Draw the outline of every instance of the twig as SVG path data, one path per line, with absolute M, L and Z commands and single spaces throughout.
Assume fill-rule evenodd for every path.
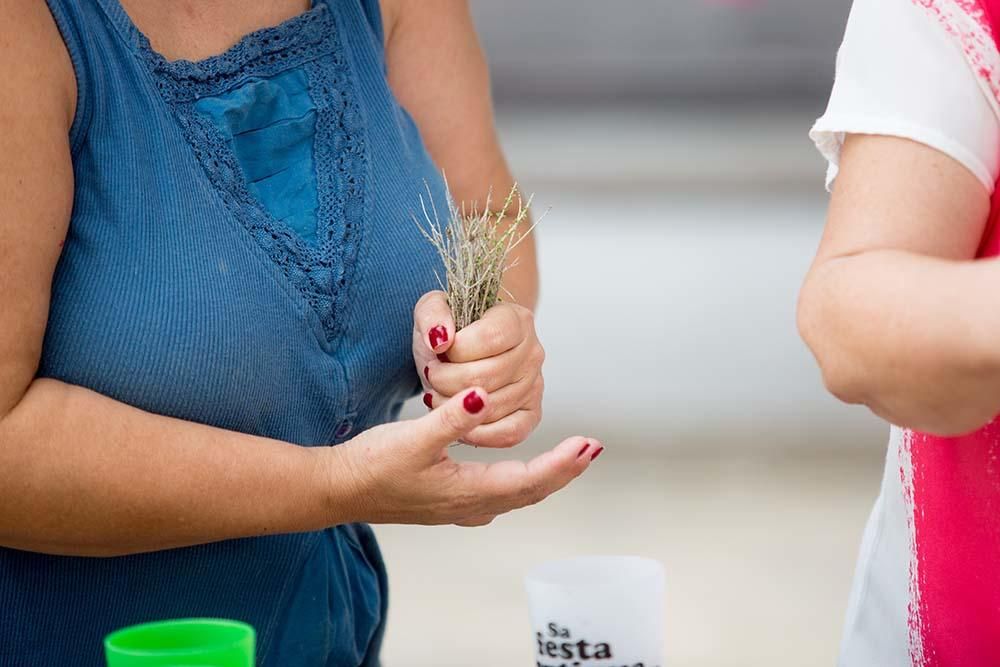
M 516 183 L 495 213 L 492 209 L 492 188 L 488 194 L 482 213 L 476 207 L 467 213 L 464 204 L 460 210 L 450 196 L 448 200 L 448 219 L 442 223 L 429 188 L 425 182 L 431 211 L 421 195 L 420 202 L 426 228 L 414 215 L 414 220 L 421 232 L 432 244 L 439 253 L 445 269 L 444 281 L 438 274 L 438 282 L 448 296 L 448 302 L 455 320 L 456 330 L 460 330 L 478 320 L 492 307 L 505 300 L 513 301 L 513 297 L 501 284 L 506 271 L 516 265 L 516 261 L 508 263 L 510 254 L 534 229 L 536 222 L 522 232 L 520 228 L 529 215 L 532 198 L 524 202 Z M 517 213 L 512 212 L 516 200 Z

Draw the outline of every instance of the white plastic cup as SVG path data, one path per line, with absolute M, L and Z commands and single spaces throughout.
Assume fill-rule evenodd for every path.
M 537 667 L 662 667 L 664 662 L 665 582 L 664 569 L 658 561 L 632 556 L 590 556 L 544 563 L 532 569 L 526 579 Z

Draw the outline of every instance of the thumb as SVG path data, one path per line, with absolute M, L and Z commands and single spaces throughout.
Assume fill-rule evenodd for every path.
M 477 387 L 457 394 L 442 405 L 426 415 L 411 422 L 412 427 L 409 431 L 417 448 L 438 456 L 442 450 L 465 435 L 484 421 L 488 413 L 488 394 L 481 388 Z
M 435 354 L 443 354 L 450 348 L 455 337 L 455 325 L 446 295 L 443 291 L 432 291 L 423 295 L 414 308 L 414 325 L 415 335 L 419 337 L 431 352 Z

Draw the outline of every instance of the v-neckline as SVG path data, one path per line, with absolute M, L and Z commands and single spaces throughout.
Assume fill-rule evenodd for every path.
M 150 82 L 172 111 L 182 133 L 227 208 L 316 314 L 326 335 L 325 343 L 334 344 L 343 326 L 346 303 L 369 208 L 367 134 L 350 55 L 343 38 L 339 19 L 327 0 L 313 0 L 310 9 L 278 25 L 252 32 L 221 54 L 197 61 L 168 60 L 153 50 L 146 36 L 133 24 L 118 0 L 95 0 L 104 6 L 111 21 L 150 75 Z M 243 171 L 225 137 L 209 119 L 195 110 L 196 101 L 234 90 L 252 80 L 272 78 L 295 68 L 304 69 L 317 112 L 314 145 L 318 197 L 316 245 L 310 244 L 277 218 L 250 191 Z

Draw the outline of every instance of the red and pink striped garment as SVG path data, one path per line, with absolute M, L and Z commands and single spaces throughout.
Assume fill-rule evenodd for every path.
M 866 528 L 848 610 L 839 664 L 843 667 L 887 667 L 1000 666 L 1000 416 L 984 428 L 962 437 L 944 438 L 893 427 L 881 491 Z M 1000 0 L 908 0 L 951 38 L 964 57 L 963 65 L 973 72 L 986 101 L 1000 119 Z M 983 259 L 1000 257 L 1000 188 L 995 189 L 989 222 L 977 256 Z M 873 26 L 860 23 L 884 15 L 864 5 L 856 18 L 868 34 L 884 31 L 884 48 L 893 48 L 893 25 Z M 842 98 L 832 119 L 825 119 L 826 130 L 851 131 Z M 881 108 L 876 104 L 873 111 L 906 122 L 905 109 Z M 946 105 L 916 116 L 929 123 L 949 109 Z M 1000 155 L 999 144 L 981 152 L 985 155 Z M 906 100 L 906 95 L 887 95 L 880 100 Z M 939 128 L 943 137 L 955 132 L 953 128 Z M 932 136 L 935 128 L 931 124 L 921 136 Z M 873 112 L 861 102 L 858 113 Z M 863 61 L 852 51 L 853 66 Z M 835 137 L 816 134 L 829 144 Z M 968 76 L 968 72 L 956 72 L 956 77 Z M 859 79 L 848 78 L 846 86 Z
M 947 665 L 1000 665 L 1000 418 L 976 432 L 962 437 L 945 438 L 904 430 L 898 439 L 901 489 L 908 513 L 910 541 L 908 624 L 909 653 L 912 664 L 919 667 L 939 667 Z M 997 69 L 997 20 L 1000 16 L 1000 0 L 913 0 L 939 19 L 947 31 L 958 40 L 969 62 L 992 93 L 1000 100 L 1000 73 Z M 990 221 L 978 256 L 985 258 L 1000 256 L 1000 187 L 994 193 Z

